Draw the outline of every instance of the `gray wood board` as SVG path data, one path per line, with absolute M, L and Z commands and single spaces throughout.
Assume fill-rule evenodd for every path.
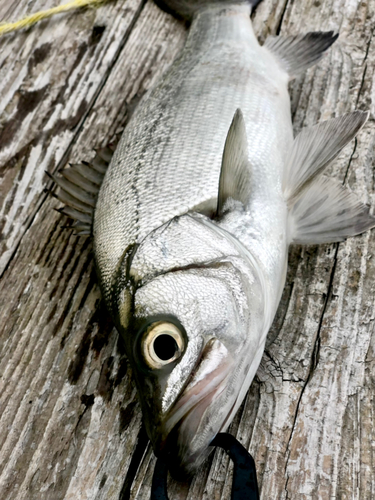
M 139 100 L 171 63 L 185 41 L 186 27 L 156 7 L 150 0 L 117 0 L 102 7 L 60 15 L 20 32 L 0 38 L 0 224 L 1 230 L 0 341 L 0 498 L 36 500 L 99 499 L 149 499 L 154 457 L 142 434 L 140 409 L 128 365 L 118 346 L 118 337 L 102 305 L 93 267 L 90 242 L 62 228 L 68 221 L 52 209 L 60 205 L 43 191 L 50 186 L 45 170 L 53 172 L 70 162 L 92 158 L 94 148 L 110 142 L 125 126 Z M 262 499 L 375 499 L 373 385 L 375 352 L 374 319 L 375 231 L 336 245 L 291 248 L 286 287 L 257 376 L 230 430 L 252 452 L 257 465 Z M 295 132 L 306 126 L 358 108 L 371 111 L 370 121 L 330 168 L 329 174 L 343 181 L 365 202 L 375 205 L 373 168 L 374 128 L 375 0 L 263 0 L 254 17 L 254 27 L 262 42 L 268 34 L 293 34 L 316 30 L 339 30 L 341 37 L 321 63 L 290 84 Z M 232 467 L 225 454 L 216 450 L 191 483 L 178 484 L 170 480 L 170 498 L 175 499 L 230 499 Z M 0 7 L 0 19 L 17 19 L 28 13 L 60 4 L 59 0 L 3 0 Z M 133 454 L 131 473 L 127 474 Z

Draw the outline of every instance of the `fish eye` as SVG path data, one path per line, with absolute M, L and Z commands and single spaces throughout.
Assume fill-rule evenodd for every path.
M 171 363 L 180 357 L 185 347 L 185 339 L 182 333 L 177 326 L 172 323 L 164 322 L 158 322 L 152 324 L 145 332 L 142 339 L 141 350 L 144 359 L 146 363 L 150 368 L 155 369 L 161 368 Z

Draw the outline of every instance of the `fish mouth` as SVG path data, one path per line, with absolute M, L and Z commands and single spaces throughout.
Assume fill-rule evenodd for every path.
M 219 399 L 226 387 L 226 382 L 234 364 L 234 360 L 224 345 L 218 340 L 213 338 L 208 341 L 203 350 L 200 359 L 190 375 L 184 390 L 162 421 L 160 432 L 154 447 L 157 456 L 161 456 L 168 465 L 173 476 L 177 478 L 192 474 L 203 461 L 209 453 L 209 444 L 215 436 L 222 428 L 226 421 L 227 414 L 222 412 L 217 413 L 219 418 L 207 418 L 207 411 L 214 400 Z

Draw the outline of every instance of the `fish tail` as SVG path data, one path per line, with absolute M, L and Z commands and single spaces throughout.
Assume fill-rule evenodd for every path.
M 178 18 L 182 18 L 187 20 L 191 20 L 197 12 L 201 9 L 206 7 L 210 5 L 222 4 L 223 5 L 243 4 L 247 4 L 251 6 L 252 10 L 263 0 L 154 0 L 160 8 L 172 14 Z
M 322 174 L 325 168 L 338 156 L 340 152 L 356 135 L 367 121 L 369 113 L 357 111 L 321 123 L 310 128 L 303 129 L 301 133 L 296 137 L 284 174 L 283 185 L 283 191 L 289 207 L 288 228 L 289 243 L 313 244 L 337 242 L 356 235 L 375 227 L 375 217 L 370 214 L 368 206 L 360 202 L 355 195 L 340 183 Z

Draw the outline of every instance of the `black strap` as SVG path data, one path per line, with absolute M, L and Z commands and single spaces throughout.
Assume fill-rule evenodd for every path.
M 151 496 L 151 500 L 169 500 L 167 492 L 167 471 L 168 473 L 167 465 L 158 457 L 155 467 L 152 481 Z
M 210 445 L 220 447 L 224 449 L 234 463 L 234 467 L 232 489 L 232 500 L 259 500 L 259 496 L 256 473 L 255 463 L 252 457 L 244 447 L 238 442 L 234 436 L 226 433 L 221 433 L 216 436 Z M 159 458 L 156 463 L 152 483 L 151 496 L 151 500 L 169 500 L 167 492 L 167 465 Z
M 223 448 L 232 460 L 234 465 L 231 500 L 259 500 L 259 494 L 257 482 L 256 469 L 254 460 L 250 454 L 235 437 L 227 433 L 219 433 L 214 439 L 211 444 L 211 445 Z

